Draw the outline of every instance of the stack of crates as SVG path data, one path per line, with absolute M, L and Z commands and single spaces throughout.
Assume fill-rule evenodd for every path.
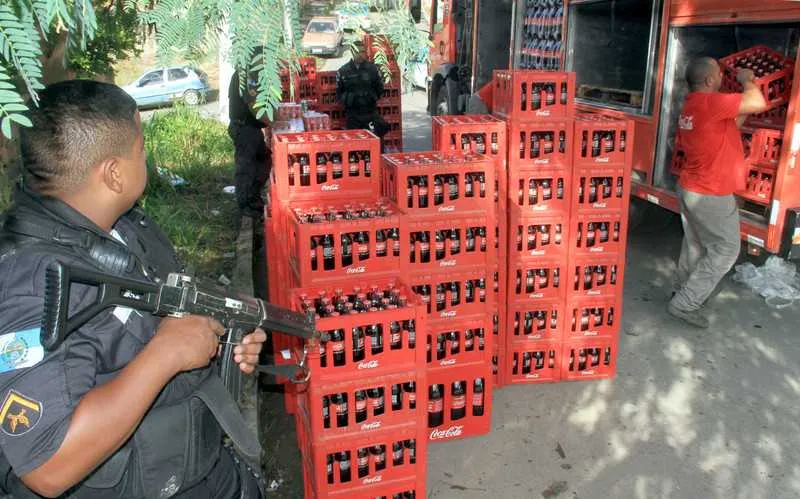
M 281 69 L 280 74 L 282 93 L 281 102 L 299 102 L 303 100 L 310 100 L 312 101 L 316 99 L 317 86 L 316 81 L 317 74 L 316 59 L 312 57 L 302 57 L 298 59 L 299 72 L 290 74 L 289 69 Z
M 507 244 L 507 134 L 505 122 L 491 115 L 449 115 L 434 117 L 432 121 L 432 133 L 433 149 L 444 152 L 455 152 L 460 151 L 486 155 L 493 159 L 495 180 L 494 190 L 495 236 L 496 264 L 493 270 L 493 283 L 497 288 L 498 299 L 493 303 L 492 318 L 492 326 L 493 340 L 492 345 L 493 385 L 495 389 L 499 387 L 498 367 L 504 358 L 505 350 L 505 309 L 506 303 L 505 294 L 507 278 L 506 274 L 508 257 Z
M 390 41 L 384 36 L 367 34 L 362 38 L 368 59 L 376 63 L 385 58 L 391 73 L 391 80 L 384 85 L 384 94 L 378 102 L 378 111 L 389 126 L 389 132 L 383 137 L 386 153 L 399 152 L 403 150 L 402 117 L 402 104 L 401 100 L 402 88 L 402 77 Z
M 274 134 L 273 143 L 273 172 L 270 187 L 272 201 L 266 227 L 270 267 L 270 297 L 273 302 L 300 312 L 313 311 L 317 317 L 317 329 L 326 336 L 318 346 L 275 335 L 276 358 L 290 363 L 304 358 L 312 375 L 305 385 L 286 384 L 286 409 L 295 416 L 307 498 L 392 496 L 398 494 L 425 495 L 427 431 L 423 396 L 418 404 L 416 395 L 426 386 L 424 353 L 416 337 L 427 332 L 425 308 L 408 283 L 400 279 L 402 235 L 406 233 L 405 218 L 393 202 L 380 197 L 380 140 L 366 130 Z
M 493 194 L 495 165 L 491 157 L 460 150 L 452 152 L 431 152 L 387 154 L 383 156 L 384 168 L 383 193 L 406 214 L 406 233 L 401 236 L 401 278 L 410 282 L 414 292 L 421 297 L 429 317 L 428 327 L 418 340 L 424 347 L 427 382 L 425 391 L 428 437 L 431 441 L 442 441 L 489 433 L 491 417 L 492 369 L 491 362 L 492 326 L 491 315 L 496 298 L 493 278 L 496 262 Z

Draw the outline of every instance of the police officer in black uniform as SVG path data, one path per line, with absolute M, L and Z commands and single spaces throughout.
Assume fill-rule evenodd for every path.
M 364 45 L 356 43 L 353 47 L 353 59 L 341 67 L 337 73 L 337 100 L 344 108 L 346 119 L 346 128 L 351 129 L 369 129 L 382 139 L 389 129 L 388 125 L 378 112 L 377 103 L 384 93 L 384 83 L 377 66 L 367 59 Z
M 132 278 L 158 280 L 182 268 L 170 242 L 150 218 L 135 206 L 147 183 L 141 123 L 135 102 L 116 85 L 76 80 L 53 84 L 39 93 L 39 107 L 33 106 L 29 115 L 34 127 L 20 129 L 23 182 L 0 230 L 0 460 L 0 491 L 17 498 L 39 497 L 116 498 L 259 498 L 259 480 L 238 453 L 223 443 L 223 430 L 243 449 L 241 414 L 230 410 L 234 403 L 210 365 L 217 352 L 223 327 L 209 317 L 159 318 L 120 306 L 101 313 L 68 337 L 54 351 L 43 350 L 39 337 L 44 295 L 44 270 L 53 260 Z M 235 360 L 243 372 L 252 372 L 265 338 L 265 332 L 256 329 L 235 348 Z M 97 291 L 87 286 L 75 286 L 70 298 L 70 315 L 92 302 Z

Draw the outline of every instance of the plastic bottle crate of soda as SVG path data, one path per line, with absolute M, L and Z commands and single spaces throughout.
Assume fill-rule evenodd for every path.
M 299 201 L 290 203 L 285 211 L 286 224 L 283 233 L 288 243 L 288 259 L 299 286 L 315 285 L 331 279 L 340 279 L 359 274 L 377 276 L 386 274 L 397 275 L 400 268 L 402 248 L 408 245 L 404 218 L 394 204 L 385 199 L 356 199 L 345 201 L 332 201 L 328 204 L 311 201 Z
M 570 258 L 568 270 L 570 275 L 564 277 L 569 290 L 568 297 L 613 297 L 622 293 L 624 277 L 624 254 L 609 254 L 607 255 L 593 255 L 585 256 L 575 255 Z
M 425 491 L 425 482 L 424 477 L 416 478 L 413 478 L 399 481 L 393 481 L 386 483 L 382 481 L 374 485 L 358 489 L 358 493 L 363 495 L 363 497 L 385 499 L 415 499 L 418 497 L 424 497 Z M 313 478 L 313 466 L 309 457 L 302 455 L 301 460 L 303 470 L 304 490 L 304 495 L 305 499 L 353 497 L 348 491 L 341 492 L 333 491 L 329 493 L 325 493 L 317 494 Z M 332 466 L 337 463 L 334 458 Z M 416 496 L 419 492 L 420 496 Z
M 450 368 L 454 366 L 477 363 L 488 363 L 491 355 L 492 334 L 491 325 L 486 315 L 479 315 L 468 318 L 463 318 L 456 321 L 443 321 L 430 325 L 426 334 L 426 361 L 429 370 L 435 368 Z
M 424 351 L 419 346 L 418 332 L 425 331 L 426 317 L 420 298 L 406 285 L 394 279 L 380 278 L 367 278 L 363 276 L 322 286 L 300 288 L 292 291 L 292 309 L 302 312 L 313 310 L 318 317 L 316 324 L 317 330 L 327 335 L 327 341 L 320 342 L 316 352 L 309 352 L 307 363 L 316 381 L 321 382 L 344 380 L 367 375 L 374 376 L 400 371 L 425 368 Z M 305 348 L 313 348 L 309 343 Z
M 736 195 L 758 204 L 769 204 L 772 200 L 777 168 L 769 166 L 751 165 L 746 170 L 745 190 L 737 191 Z
M 514 206 L 511 210 L 511 216 L 509 222 L 509 230 L 511 237 L 508 248 L 510 258 L 517 261 L 545 258 L 566 258 L 569 251 L 569 217 L 565 215 L 544 216 L 530 215 L 527 211 L 524 216 L 521 208 Z
M 502 363 L 504 359 L 503 357 L 505 350 L 504 346 L 500 347 L 495 343 L 492 347 L 493 351 L 491 361 L 491 376 L 493 388 L 498 389 L 505 385 L 500 376 L 500 371 L 499 367 Z
M 515 168 L 526 167 L 524 168 L 565 169 L 569 171 L 572 167 L 573 128 L 573 119 L 566 118 L 546 120 L 534 122 L 510 122 L 509 127 L 509 164 Z
M 409 244 L 401 249 L 401 268 L 404 276 L 411 272 L 435 272 L 474 266 L 486 266 L 495 264 L 494 225 L 489 224 L 491 219 L 485 214 L 476 213 L 471 215 L 455 215 L 445 218 L 422 218 L 408 217 L 406 224 L 408 235 L 403 239 Z M 446 197 L 447 186 L 437 185 L 434 190 L 435 196 Z
M 432 141 L 434 149 L 443 152 L 453 152 L 460 151 L 486 155 L 492 158 L 497 166 L 504 170 L 507 162 L 507 139 L 506 122 L 491 115 L 445 115 L 432 117 Z
M 622 300 L 618 297 L 604 297 L 600 298 L 572 298 L 568 300 L 566 313 L 563 319 L 565 328 L 564 339 L 570 341 L 576 339 L 582 339 L 599 337 L 606 338 L 618 338 L 622 316 Z
M 776 168 L 780 160 L 783 147 L 783 131 L 779 130 L 765 129 L 758 129 L 753 134 L 751 150 L 751 154 L 746 156 L 746 161 L 751 161 L 759 166 Z
M 509 347 L 523 345 L 533 342 L 544 340 L 553 341 L 562 341 L 564 325 L 567 320 L 567 312 L 564 305 L 564 301 L 559 299 L 551 299 L 549 300 L 538 300 L 527 302 L 516 302 L 508 305 L 508 329 L 506 333 Z
M 383 137 L 384 150 L 388 153 L 398 153 L 402 152 L 403 148 L 403 141 L 402 132 L 399 133 L 395 132 L 389 132 Z
M 356 196 L 378 196 L 380 189 L 380 141 L 373 133 L 360 130 L 274 134 L 273 142 L 273 154 L 274 170 L 273 179 L 276 183 L 278 198 L 283 201 L 314 200 L 318 202 L 331 199 L 347 199 Z
M 630 168 L 632 164 L 634 137 L 634 122 L 630 120 L 623 120 L 598 114 L 579 114 L 575 119 L 573 147 L 574 147 L 574 167 L 588 167 L 600 165 L 612 165 Z
M 629 204 L 630 192 L 630 170 L 620 167 L 595 167 L 591 168 L 575 168 L 572 184 L 572 205 L 581 212 L 594 211 L 620 211 L 627 213 Z
M 615 253 L 624 254 L 626 248 L 628 217 L 626 212 L 618 211 L 609 211 L 593 213 L 574 213 L 570 221 L 569 227 L 564 230 L 570 234 L 569 245 L 574 255 L 610 254 Z
M 509 212 L 515 206 L 532 215 L 570 214 L 570 196 L 572 181 L 571 174 L 564 170 L 548 170 L 536 168 L 522 168 L 516 169 L 512 168 L 509 172 L 508 194 Z
M 618 343 L 616 338 L 593 338 L 589 339 L 565 341 L 562 346 L 562 380 L 568 381 L 575 380 L 612 378 L 616 375 L 617 347 Z
M 491 187 L 494 183 L 494 164 L 488 156 L 460 152 L 448 153 L 434 151 L 384 155 L 384 194 L 397 203 L 400 208 L 410 215 L 490 212 L 494 209 L 494 198 Z M 437 201 L 434 191 L 438 178 L 447 188 L 444 197 Z
M 409 426 L 369 433 L 362 436 L 310 443 L 300 452 L 310 471 L 311 488 L 316 498 L 332 498 L 339 497 L 356 498 L 379 497 L 388 490 L 404 489 L 413 481 L 416 493 L 423 497 L 425 489 L 427 437 L 424 426 L 417 424 Z
M 784 129 L 786 124 L 788 104 L 782 105 L 761 113 L 749 115 L 745 122 L 745 126 L 753 128 L 761 128 Z
M 320 71 L 322 72 L 317 72 L 316 76 L 317 90 L 319 93 L 333 91 L 334 95 L 337 88 L 337 83 L 336 79 L 337 71 Z
M 567 263 L 565 259 L 541 259 L 530 261 L 509 261 L 509 276 L 508 289 L 509 303 L 516 302 L 526 303 L 532 300 L 555 299 L 563 299 L 569 283 L 567 273 Z
M 511 71 L 505 70 L 494 70 L 494 105 L 493 114 L 500 116 L 511 122 L 516 121 L 520 122 L 537 120 L 556 117 L 570 117 L 574 115 L 575 73 L 547 72 L 520 70 Z
M 530 342 L 524 345 L 509 345 L 506 356 L 506 363 L 503 367 L 505 371 L 504 376 L 508 384 L 541 383 L 553 382 L 561 380 L 562 347 L 559 341 L 540 340 Z
M 489 362 L 444 369 L 430 370 L 427 375 L 428 388 L 424 391 L 427 410 L 427 429 L 430 442 L 440 442 L 487 434 L 490 430 L 492 401 L 492 368 Z
M 455 269 L 444 272 L 411 275 L 411 289 L 419 296 L 429 315 L 432 320 L 454 319 L 479 314 L 487 314 L 492 304 L 491 274 L 484 268 L 475 268 L 471 269 Z
M 794 69 L 794 61 L 783 54 L 763 45 L 759 45 L 720 59 L 720 66 L 723 72 L 723 90 L 738 93 L 742 92 L 743 87 L 736 79 L 738 70 L 744 68 L 752 70 L 755 75 L 754 83 L 758 86 L 765 98 L 770 109 L 786 104 L 791 94 Z
M 361 436 L 365 433 L 411 425 L 417 425 L 424 414 L 423 405 L 417 403 L 418 387 L 425 387 L 425 374 L 416 370 L 394 374 L 356 379 L 349 381 L 321 383 L 313 379 L 301 389 L 298 398 L 299 414 L 305 419 L 313 442 L 327 441 Z

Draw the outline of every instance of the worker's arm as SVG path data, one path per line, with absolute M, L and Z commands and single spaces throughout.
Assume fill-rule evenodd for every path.
M 218 336 L 225 333 L 220 323 L 204 317 L 192 316 L 181 319 L 163 319 L 156 335 L 130 363 L 111 381 L 91 389 L 81 398 L 71 416 L 65 437 L 57 451 L 43 463 L 22 477 L 23 483 L 35 492 L 46 497 L 57 497 L 79 482 L 123 445 L 130 437 L 160 392 L 173 376 L 180 372 L 205 366 L 216 353 L 218 346 Z
M 763 112 L 767 110 L 768 106 L 763 94 L 758 86 L 754 83 L 755 75 L 750 69 L 740 69 L 737 74 L 737 80 L 742 84 L 744 88 L 738 114 L 743 115 L 755 114 Z M 740 122 L 737 118 L 737 124 Z

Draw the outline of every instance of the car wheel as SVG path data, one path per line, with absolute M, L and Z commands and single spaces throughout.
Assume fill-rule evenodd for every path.
M 183 97 L 183 101 L 186 105 L 193 106 L 200 104 L 201 98 L 199 92 L 195 90 L 190 89 L 185 91 Z

